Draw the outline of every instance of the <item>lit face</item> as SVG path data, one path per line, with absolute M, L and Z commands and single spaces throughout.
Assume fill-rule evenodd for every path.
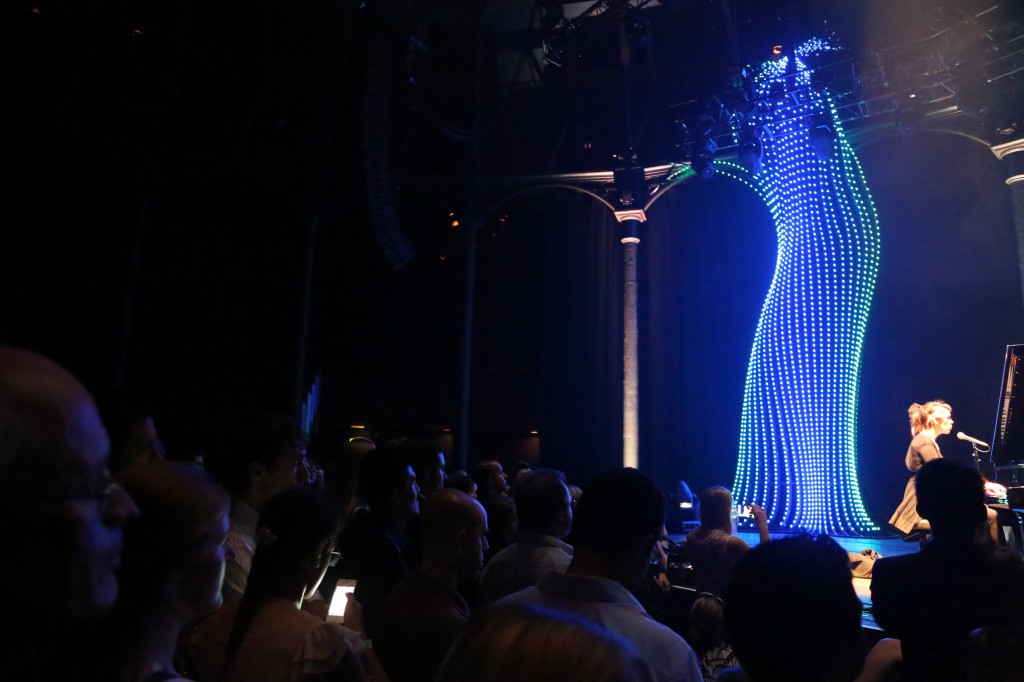
M 181 566 L 182 580 L 182 605 L 188 617 L 203 615 L 218 610 L 222 603 L 222 594 L 221 590 L 227 562 L 234 558 L 234 553 L 226 544 L 230 524 L 226 512 L 210 524 L 197 541 L 194 553 L 184 559 Z
M 439 452 L 435 454 L 437 459 L 427 466 L 422 468 L 417 477 L 417 483 L 424 494 L 429 494 L 443 489 L 445 484 L 446 476 L 444 469 L 446 465 L 445 456 L 443 452 Z
M 123 522 L 138 515 L 138 508 L 127 492 L 113 482 L 107 469 L 108 439 L 92 401 L 83 396 L 67 402 L 65 406 L 65 435 L 73 459 L 68 481 L 68 497 L 55 511 L 53 534 L 49 541 L 64 552 L 54 568 L 62 573 L 49 585 L 50 576 L 40 571 L 40 594 L 48 594 L 55 600 L 52 610 L 54 614 L 65 613 L 73 618 L 90 618 L 100 615 L 112 606 L 118 594 L 116 571 L 120 563 Z M 51 592 L 54 585 L 59 589 Z
M 499 494 L 508 493 L 508 476 L 504 471 L 500 463 L 496 462 L 493 462 L 493 470 L 491 478 L 491 484 L 495 492 Z
M 954 423 L 950 411 L 944 408 L 936 408 L 932 414 L 932 420 L 935 425 L 934 429 L 937 434 L 950 434 Z
M 417 478 L 410 465 L 407 469 L 406 476 L 402 484 L 396 491 L 396 500 L 400 515 L 408 517 L 414 516 L 419 514 L 419 499 L 420 489 L 417 483 Z

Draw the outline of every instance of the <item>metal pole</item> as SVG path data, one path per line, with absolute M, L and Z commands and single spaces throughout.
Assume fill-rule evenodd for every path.
M 620 240 L 624 247 L 624 279 L 623 362 L 623 467 L 638 468 L 639 435 L 638 404 L 639 395 L 638 344 L 637 251 L 639 242 L 638 231 L 639 224 L 645 217 L 642 210 L 616 211 L 616 217 L 626 230 L 626 235 Z

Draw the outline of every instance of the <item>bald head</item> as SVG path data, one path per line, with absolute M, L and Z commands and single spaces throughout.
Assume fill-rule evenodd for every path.
M 38 617 L 88 618 L 100 614 L 112 605 L 117 593 L 115 570 L 120 557 L 121 523 L 138 512 L 127 494 L 112 487 L 106 467 L 110 444 L 90 394 L 68 371 L 44 355 L 0 346 L 0 511 L 23 522 L 1 525 L 0 543 L 10 555 L 20 557 L 13 569 L 17 578 L 8 583 L 16 594 L 11 595 L 16 617 L 33 615 L 20 612 L 23 594 Z M 60 547 L 60 561 L 53 560 L 56 547 Z
M 0 499 L 24 493 L 27 485 L 35 490 L 67 486 L 67 477 L 82 466 L 81 455 L 89 459 L 105 459 L 109 445 L 106 434 L 91 397 L 82 384 L 60 365 L 42 355 L 18 349 L 0 347 Z
M 467 494 L 453 488 L 446 488 L 429 495 L 422 506 L 419 522 L 423 541 L 424 562 L 453 566 L 457 569 L 460 579 L 470 579 L 478 574 L 483 562 L 483 554 L 486 550 L 487 515 L 480 503 Z

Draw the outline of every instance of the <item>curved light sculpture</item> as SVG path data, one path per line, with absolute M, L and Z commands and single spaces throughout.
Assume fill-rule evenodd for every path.
M 865 512 L 857 476 L 856 435 L 859 376 L 867 320 L 879 268 L 880 232 L 878 217 L 861 167 L 845 136 L 834 101 L 827 89 L 812 87 L 812 72 L 805 62 L 812 54 L 831 48 L 814 39 L 796 49 L 793 55 L 764 64 L 755 78 L 759 107 L 741 123 L 745 134 L 758 133 L 763 154 L 753 173 L 737 163 L 716 161 L 717 171 L 750 185 L 767 204 L 777 230 L 778 252 L 774 275 L 759 318 L 746 377 L 733 497 L 738 503 L 758 503 L 766 509 L 772 530 L 802 530 L 833 535 L 860 536 L 879 530 Z

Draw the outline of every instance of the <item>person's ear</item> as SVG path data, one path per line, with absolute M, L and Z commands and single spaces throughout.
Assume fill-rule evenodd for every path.
M 253 461 L 248 463 L 248 473 L 250 478 L 259 479 L 263 477 L 266 473 L 266 467 L 260 462 Z

